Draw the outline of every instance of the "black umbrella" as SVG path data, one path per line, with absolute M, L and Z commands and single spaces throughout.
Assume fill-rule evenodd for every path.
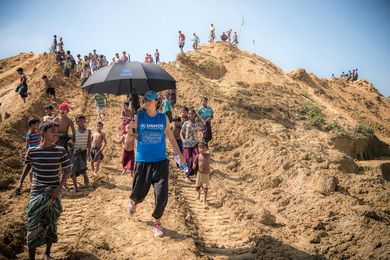
M 159 66 L 154 64 L 135 62 L 119 62 L 102 68 L 97 71 L 81 86 L 90 93 L 109 93 L 119 95 L 124 95 L 143 94 L 150 90 L 159 91 L 176 88 L 176 82 L 173 77 L 169 75 L 166 71 Z

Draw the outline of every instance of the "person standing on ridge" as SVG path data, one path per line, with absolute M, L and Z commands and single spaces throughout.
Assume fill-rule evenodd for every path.
M 183 50 L 185 43 L 185 37 L 184 33 L 183 33 L 180 31 L 178 31 L 179 35 L 179 47 L 182 53 L 183 51 Z
M 200 40 L 197 34 L 195 33 L 193 33 L 194 38 L 191 40 L 194 41 L 193 45 L 192 45 L 194 50 L 197 50 L 198 48 L 198 46 L 200 42 Z
M 209 38 L 209 42 L 212 43 L 215 41 L 215 27 L 212 23 L 211 25 Z
M 159 49 L 156 49 L 154 55 L 156 64 L 158 64 L 160 61 L 160 54 L 158 50 Z
M 51 46 L 50 51 L 51 52 L 53 53 L 57 51 L 57 37 L 58 36 L 54 35 L 53 40 L 53 42 Z

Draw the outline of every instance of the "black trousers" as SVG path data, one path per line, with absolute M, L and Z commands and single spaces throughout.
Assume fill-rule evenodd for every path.
M 165 208 L 168 201 L 168 189 L 169 167 L 169 160 L 164 160 L 157 162 L 136 162 L 131 195 L 130 194 L 130 198 L 133 202 L 137 204 L 142 202 L 145 198 L 149 191 L 151 184 L 154 188 L 155 200 L 155 207 L 152 215 L 155 219 L 159 219 L 162 217 Z

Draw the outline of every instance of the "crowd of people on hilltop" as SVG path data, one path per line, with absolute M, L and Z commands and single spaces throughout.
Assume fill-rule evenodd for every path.
M 222 42 L 226 42 L 235 46 L 237 46 L 239 42 L 238 41 L 238 36 L 236 31 L 232 36 L 232 29 L 227 30 L 229 31 L 224 31 L 220 37 L 220 38 Z M 185 45 L 186 37 L 184 33 L 180 30 L 178 32 L 178 42 L 180 51 L 183 52 L 184 47 Z M 208 43 L 214 43 L 216 40 L 216 29 L 214 25 L 215 24 L 211 24 Z M 197 50 L 200 43 L 200 39 L 198 35 L 195 33 L 193 33 L 193 38 L 190 40 L 194 42 L 192 46 L 194 50 Z
M 358 75 L 358 69 L 354 69 L 351 73 L 350 69 L 348 73 L 341 72 L 343 73 L 340 76 L 340 78 L 346 80 L 350 82 L 353 82 L 357 80 L 359 76 Z M 334 74 L 332 74 L 332 78 L 336 78 Z
M 123 174 L 130 173 L 133 179 L 133 183 L 128 210 L 129 214 L 135 214 L 137 204 L 141 203 L 147 194 L 152 183 L 156 193 L 156 205 L 152 215 L 155 221 L 152 229 L 154 236 L 163 236 L 163 231 L 160 221 L 167 203 L 168 195 L 168 182 L 169 164 L 166 156 L 165 136 L 170 141 L 173 148 L 177 171 L 182 172 L 186 182 L 193 183 L 191 176 L 195 176 L 195 188 L 198 199 L 204 194 L 203 205 L 208 208 L 207 197 L 210 175 L 210 160 L 209 143 L 212 139 L 211 123 L 215 113 L 208 103 L 208 97 L 202 97 L 200 106 L 196 109 L 183 106 L 180 110 L 176 109 L 176 91 L 168 90 L 164 94 L 150 91 L 143 95 L 143 106 L 133 106 L 134 96 L 128 96 L 123 103 L 123 108 L 119 117 L 119 138 L 113 142 L 122 146 L 121 163 Z M 99 175 L 100 164 L 104 159 L 104 151 L 107 144 L 107 137 L 103 130 L 106 112 L 109 107 L 106 95 L 102 93 L 96 93 L 93 98 L 99 118 L 92 129 L 87 127 L 87 116 L 80 114 L 71 119 L 68 114 L 72 108 L 64 101 L 56 108 L 50 104 L 43 108 L 45 115 L 41 118 L 31 118 L 28 122 L 28 130 L 26 134 L 24 168 L 16 189 L 16 194 L 21 194 L 25 179 L 28 175 L 31 183 L 27 227 L 27 242 L 30 258 L 34 259 L 37 247 L 46 244 L 45 258 L 49 258 L 52 243 L 57 241 L 56 223 L 62 210 L 59 195 L 63 187 L 73 192 L 79 192 L 78 176 L 83 176 L 85 188 L 89 185 L 89 163 L 93 176 Z M 83 58 L 79 55 L 74 58 L 70 51 L 64 51 L 63 39 L 58 43 L 55 35 L 50 51 L 53 52 L 66 77 L 80 77 L 82 83 L 99 69 L 109 64 L 105 56 L 99 55 L 95 49 Z M 24 100 L 28 95 L 27 78 L 22 68 L 19 68 L 20 82 L 18 92 Z M 46 94 L 56 99 L 55 83 L 47 74 L 42 77 L 46 87 Z M 160 55 L 157 48 L 153 59 L 149 53 L 145 56 L 145 63 L 160 63 Z M 131 60 L 124 51 L 120 57 L 117 52 L 110 64 Z M 142 127 L 146 123 L 150 123 L 154 126 L 162 127 L 161 131 Z M 153 145 L 148 144 L 151 135 L 158 137 L 159 142 Z M 68 175 L 72 179 L 73 186 L 70 190 L 67 185 Z M 47 214 L 39 214 L 43 209 Z

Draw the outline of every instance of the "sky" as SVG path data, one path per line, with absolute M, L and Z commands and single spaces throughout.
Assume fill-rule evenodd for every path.
M 70 50 L 74 54 L 86 54 L 96 49 L 99 54 L 104 54 L 110 60 L 116 52 L 128 51 L 132 60 L 143 61 L 145 53 L 153 53 L 157 47 L 160 52 L 162 61 L 174 60 L 179 50 L 177 45 L 178 29 L 185 33 L 187 40 L 185 50 L 191 50 L 190 38 L 193 32 L 199 34 L 202 43 L 207 41 L 211 22 L 215 25 L 217 36 L 230 29 L 239 33 L 240 48 L 257 54 L 269 60 L 287 72 L 300 68 L 304 68 L 320 77 L 330 77 L 333 72 L 337 76 L 344 72 L 358 68 L 360 76 L 371 82 L 384 96 L 390 96 L 390 1 L 382 0 L 255 0 L 184 0 L 144 1 L 128 0 L 94 0 L 71 0 L 63 1 L 41 0 L 0 0 L 0 58 L 13 56 L 21 52 L 41 52 L 48 51 L 54 34 L 63 37 L 65 50 Z

